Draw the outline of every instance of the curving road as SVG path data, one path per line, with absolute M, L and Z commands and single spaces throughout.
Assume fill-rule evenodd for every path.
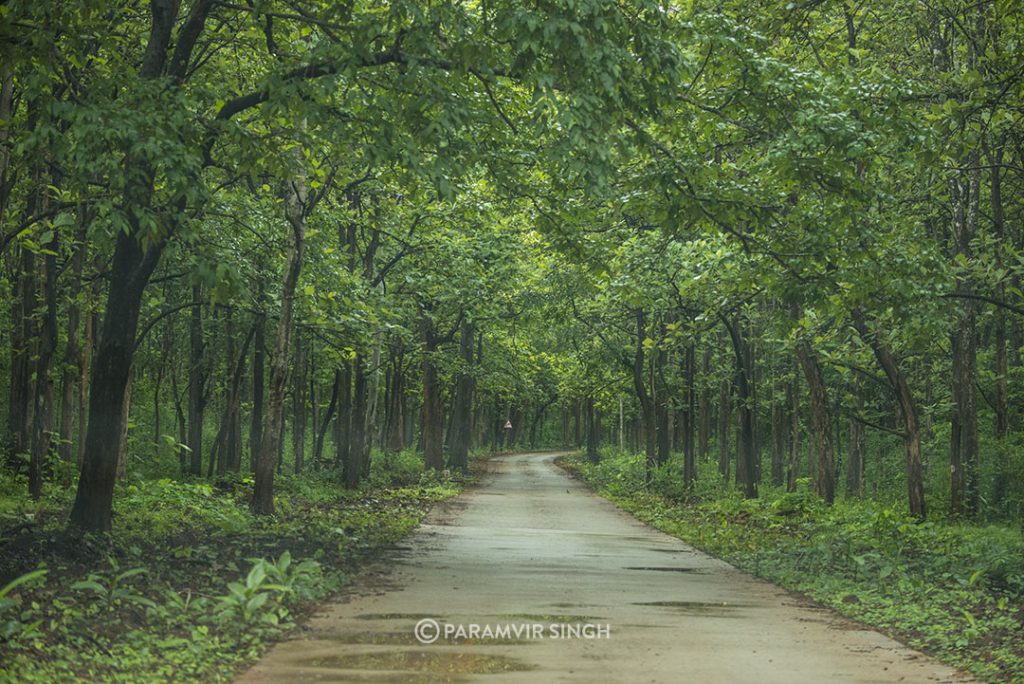
M 565 475 L 554 463 L 555 454 L 520 454 L 493 459 L 491 474 L 482 485 L 435 509 L 416 533 L 356 579 L 349 595 L 327 606 L 289 640 L 280 643 L 239 679 L 243 682 L 663 682 L 787 684 L 833 682 L 968 682 L 969 678 L 894 641 L 737 570 L 633 519 Z

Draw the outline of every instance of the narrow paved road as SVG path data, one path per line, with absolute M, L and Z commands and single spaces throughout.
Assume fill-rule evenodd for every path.
M 962 682 L 970 680 L 925 656 L 737 570 L 639 522 L 588 491 L 555 467 L 551 453 L 501 457 L 492 462 L 494 471 L 482 486 L 436 509 L 409 541 L 360 576 L 348 597 L 328 606 L 292 639 L 281 643 L 241 678 L 241 682 L 634 682 L 787 684 L 837 682 Z M 421 626 L 425 638 L 440 636 L 435 643 L 423 644 L 413 634 L 418 622 L 432 619 Z

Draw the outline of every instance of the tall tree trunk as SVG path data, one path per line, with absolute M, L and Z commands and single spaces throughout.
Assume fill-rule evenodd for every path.
M 852 416 L 848 424 L 849 435 L 849 445 L 847 461 L 846 493 L 848 497 L 859 498 L 863 495 L 864 485 L 865 439 L 864 424 Z M 856 398 L 856 410 L 859 414 L 863 409 L 863 392 L 859 382 L 852 388 Z
M 598 448 L 599 440 L 599 424 L 595 409 L 595 403 L 593 397 L 588 396 L 585 401 L 585 412 L 587 424 L 587 434 L 586 457 L 592 463 L 598 463 L 600 459 Z
M 306 361 L 301 340 L 297 338 L 295 348 L 293 394 L 293 427 L 292 431 L 294 466 L 294 471 L 297 475 L 302 472 L 304 465 L 306 418 Z M 332 402 L 337 400 L 340 383 L 340 379 L 336 374 L 335 388 Z M 315 460 L 319 461 L 320 454 L 318 450 Z
M 463 470 L 468 469 L 468 456 L 472 431 L 471 422 L 474 390 L 473 355 L 475 336 L 475 327 L 468 317 L 464 315 L 460 328 L 459 354 L 462 365 L 459 370 L 452 411 L 452 428 L 449 442 L 450 446 L 449 463 L 450 467 Z
M 357 357 L 354 374 L 353 401 L 351 423 L 351 443 L 349 456 L 351 463 L 352 472 L 357 473 L 360 479 L 365 478 L 369 473 L 369 449 L 370 445 L 367 438 L 368 394 L 368 379 L 365 360 L 361 357 Z
M 757 498 L 757 491 L 755 477 L 755 448 L 754 433 L 756 429 L 753 407 L 751 368 L 747 365 L 751 357 L 748 348 L 748 342 L 744 337 L 740 319 L 736 318 L 731 321 L 723 317 L 723 321 L 731 337 L 735 360 L 735 384 L 737 391 L 737 403 L 739 432 L 737 462 L 737 481 L 743 489 L 745 498 Z
M 113 494 L 128 381 L 134 355 L 135 339 L 144 291 L 162 250 L 162 244 L 152 245 L 145 251 L 142 246 L 140 229 L 136 224 L 129 233 L 118 232 L 110 273 L 110 282 L 104 316 L 90 376 L 89 417 L 82 467 L 74 505 L 69 522 L 72 526 L 88 531 L 110 531 Z
M 67 341 L 64 357 L 64 365 L 61 376 L 60 432 L 59 447 L 59 456 L 64 463 L 71 463 L 74 459 L 74 443 L 75 391 L 78 369 L 81 363 L 80 328 L 82 310 L 80 296 L 82 278 L 87 247 L 86 242 L 86 229 L 88 221 L 84 213 L 84 207 L 79 206 L 79 225 L 73 248 L 71 263 L 71 279 L 67 286 L 71 293 L 67 313 Z
M 729 482 L 730 476 L 729 427 L 731 420 L 731 383 L 728 376 L 723 372 L 722 378 L 719 383 L 717 420 L 718 471 L 725 481 Z M 720 368 L 724 371 L 727 366 L 727 353 L 726 340 L 723 335 L 719 335 L 719 360 Z
M 952 389 L 954 405 L 951 417 L 951 449 L 950 453 L 951 497 L 951 511 L 957 515 L 968 515 L 976 513 L 978 508 L 977 465 L 979 443 L 977 419 L 976 392 L 976 366 L 977 352 L 976 307 L 975 302 L 966 302 L 959 327 L 954 333 L 952 341 L 952 366 L 953 370 Z
M 833 449 L 832 425 L 827 393 L 820 366 L 817 359 L 806 340 L 800 339 L 796 346 L 797 355 L 809 390 L 811 422 L 815 450 L 817 457 L 817 466 L 816 491 L 829 506 L 834 502 L 835 490 L 835 471 Z
M 795 492 L 798 473 L 799 457 L 801 445 L 801 405 L 799 389 L 799 373 L 794 369 L 792 378 L 786 385 L 786 402 L 789 407 L 790 428 L 788 458 L 787 456 L 785 480 L 787 492 Z
M 713 351 L 710 344 L 705 344 L 702 355 L 701 388 L 699 396 L 699 407 L 697 449 L 697 457 L 700 462 L 706 462 L 709 458 L 709 446 L 712 424 L 712 388 L 708 381 L 710 376 L 713 357 Z
M 995 412 L 995 436 L 998 441 L 992 497 L 993 508 L 1000 509 L 1006 500 L 1009 475 L 1009 451 L 1006 441 L 1010 431 L 1010 418 L 1008 376 L 1007 329 L 1006 311 L 1002 306 L 994 310 L 995 380 L 994 406 Z M 996 245 L 995 269 L 1001 272 L 1005 259 L 1005 219 L 1001 188 L 1001 177 L 1004 152 L 1001 140 L 994 153 L 986 147 L 985 151 L 990 167 L 990 197 L 993 233 Z M 1004 301 L 1006 296 L 1006 278 L 1002 277 L 996 285 L 995 296 L 997 300 Z
M 28 249 L 22 246 L 15 279 L 15 294 L 12 305 L 11 318 L 12 325 L 8 414 L 8 459 L 14 464 L 28 454 L 31 448 L 31 409 L 34 403 L 34 393 L 32 379 L 32 359 L 35 354 L 34 347 L 37 342 L 37 334 L 34 315 L 37 307 L 38 299 L 36 276 L 36 256 Z
M 266 323 L 266 313 L 261 309 L 257 314 L 253 346 L 252 377 L 251 391 L 252 395 L 252 411 L 249 436 L 250 458 L 250 468 L 255 471 L 257 458 L 261 450 L 264 428 L 265 355 L 266 345 L 265 333 Z M 262 282 L 257 298 L 259 306 L 263 307 Z
M 285 215 L 289 228 L 285 275 L 281 296 L 281 305 L 267 397 L 266 428 L 262 437 L 256 463 L 254 490 L 251 508 L 255 515 L 270 515 L 274 513 L 273 482 L 275 468 L 282 437 L 283 415 L 289 356 L 289 347 L 295 294 L 301 269 L 305 238 L 306 200 L 306 179 L 301 159 L 295 165 L 295 169 L 285 184 L 284 195 Z
M 131 377 L 131 371 L 129 371 L 129 381 L 126 386 L 125 391 L 120 422 L 120 431 L 117 452 L 117 458 L 116 479 L 119 481 L 124 480 L 127 474 L 128 448 L 128 441 L 129 433 L 128 428 L 132 397 L 133 385 L 133 381 Z
M 320 463 L 325 439 L 328 430 L 331 426 L 340 393 L 342 381 L 341 373 L 340 369 L 336 369 L 334 379 L 332 385 L 332 391 L 328 406 L 321 419 L 321 425 L 317 434 L 314 455 L 314 463 Z
M 691 341 L 686 348 L 684 365 L 685 387 L 685 407 L 683 415 L 682 446 L 684 466 L 683 471 L 683 483 L 687 488 L 697 480 L 697 469 L 695 449 L 695 415 L 696 392 L 695 388 L 696 380 L 695 345 Z
M 151 230 L 141 228 L 138 217 L 150 207 L 155 186 L 155 172 L 147 163 L 129 156 L 124 163 L 128 182 L 123 195 L 123 215 L 127 218 L 128 229 L 117 233 L 109 275 L 109 286 L 103 323 L 93 365 L 89 403 L 89 417 L 81 473 L 68 525 L 87 531 L 109 531 L 111 524 L 113 490 L 122 418 L 143 294 L 153 272 L 158 263 L 173 225 L 169 226 L 166 234 L 156 241 L 150 240 Z M 170 0 L 151 0 L 151 29 L 139 72 L 142 81 L 153 81 L 165 77 L 172 35 L 180 6 Z M 183 31 L 173 53 L 173 68 L 189 63 L 193 48 L 211 4 L 202 2 L 195 5 L 189 18 L 189 31 Z
M 651 384 L 652 402 L 654 406 L 656 426 L 657 462 L 660 467 L 666 464 L 670 458 L 671 446 L 671 414 L 670 397 L 667 380 L 665 375 L 669 365 L 669 356 L 667 350 L 662 347 L 651 357 L 652 369 L 652 380 Z M 661 324 L 661 337 L 665 336 L 665 326 Z
M 358 486 L 359 478 L 358 473 L 350 473 L 350 458 L 352 414 L 352 367 L 355 361 L 349 360 L 344 362 L 341 371 L 341 383 L 339 387 L 339 408 L 335 431 L 335 438 L 336 454 L 335 465 L 342 470 L 342 480 L 346 487 L 351 488 Z
M 391 363 L 389 401 L 387 424 L 386 450 L 397 453 L 406 447 L 405 421 L 406 403 L 404 369 L 403 365 L 404 347 L 402 340 L 398 338 L 393 346 Z
M 784 465 L 789 427 L 787 415 L 785 398 L 777 380 L 773 391 L 772 418 L 771 483 L 775 488 L 784 485 Z
M 646 314 L 641 310 L 637 310 L 635 314 L 636 320 L 636 343 L 632 370 L 634 389 L 640 404 L 643 433 L 645 443 L 646 471 L 649 480 L 658 463 L 656 450 L 657 430 L 656 420 L 652 397 L 649 393 L 644 379 L 646 362 L 644 341 L 647 337 L 647 327 Z
M 198 476 L 202 471 L 202 444 L 206 394 L 205 344 L 204 339 L 202 313 L 202 293 L 201 286 L 197 284 L 192 287 L 192 302 L 190 318 L 190 346 L 188 400 L 188 445 L 190 452 L 190 474 Z
M 926 506 L 924 496 L 923 472 L 920 430 L 916 404 L 912 393 L 895 357 L 875 332 L 870 329 L 867 319 L 860 311 L 854 310 L 853 315 L 853 323 L 860 336 L 872 349 L 876 358 L 886 375 L 899 407 L 903 421 L 906 462 L 906 475 L 909 513 L 913 516 L 922 520 L 926 515 Z
M 434 358 L 438 343 L 432 320 L 426 314 L 421 322 L 424 344 L 424 352 L 422 364 L 423 386 L 422 432 L 425 468 L 439 470 L 444 467 L 443 452 L 443 411 L 441 402 L 440 385 Z
M 42 490 L 42 469 L 52 443 L 53 380 L 50 372 L 57 344 L 57 263 L 56 256 L 58 248 L 56 229 L 46 247 L 47 253 L 43 260 L 43 314 L 40 327 L 35 370 L 34 400 L 29 477 L 29 493 L 35 499 L 41 498 Z

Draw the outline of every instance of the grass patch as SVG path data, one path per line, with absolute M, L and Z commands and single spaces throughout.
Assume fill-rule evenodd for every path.
M 25 485 L 8 475 L 0 477 L 0 682 L 104 681 L 109 682 L 228 681 L 321 601 L 344 586 L 362 559 L 401 538 L 418 524 L 434 502 L 457 495 L 471 476 L 425 473 L 416 454 L 402 453 L 377 463 L 365 488 L 350 492 L 339 487 L 340 473 L 329 471 L 277 478 L 276 516 L 256 519 L 247 510 L 253 482 L 245 477 L 190 482 L 162 479 L 119 484 L 115 497 L 114 535 L 100 537 L 71 537 L 62 529 L 74 492 L 52 484 L 38 504 L 25 499 Z
M 998 525 L 974 525 L 951 522 L 916 522 L 892 506 L 866 501 L 842 501 L 828 508 L 801 482 L 796 493 L 763 489 L 761 499 L 744 500 L 737 492 L 707 480 L 684 492 L 670 473 L 679 471 L 671 462 L 645 487 L 643 456 L 608 451 L 598 465 L 577 456 L 564 457 L 559 463 L 601 494 L 645 522 L 756 575 L 805 594 L 847 616 L 863 622 L 988 682 L 1024 682 L 1024 540 L 1020 530 Z

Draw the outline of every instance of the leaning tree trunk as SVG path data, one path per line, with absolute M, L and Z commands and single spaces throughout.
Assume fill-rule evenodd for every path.
M 89 418 L 79 483 L 69 522 L 72 526 L 88 531 L 105 532 L 111 529 L 112 502 L 122 427 L 121 423 L 130 371 L 134 355 L 135 341 L 143 293 L 162 251 L 162 242 L 143 250 L 140 228 L 136 224 L 131 231 L 118 233 L 110 272 L 110 283 L 101 330 L 90 377 Z
M 266 403 L 266 424 L 256 461 L 254 490 L 251 506 L 252 512 L 257 515 L 269 515 L 274 514 L 273 481 L 282 433 L 284 406 L 294 299 L 301 268 L 305 237 L 306 179 L 300 164 L 292 178 L 285 182 L 284 198 L 286 219 L 290 229 L 287 250 L 285 277 L 281 297 L 281 310 L 279 316 Z
M 78 487 L 69 522 L 70 526 L 89 531 L 107 531 L 111 528 L 112 503 L 122 418 L 130 369 L 134 356 L 137 329 L 143 294 L 169 237 L 165 235 L 154 241 L 149 230 L 141 227 L 138 217 L 150 207 L 155 186 L 155 174 L 151 165 L 129 155 L 124 164 L 128 182 L 123 194 L 123 207 L 128 224 L 128 230 L 118 232 L 109 272 L 109 286 L 100 340 L 93 363 L 89 408 L 89 420 Z M 150 33 L 139 71 L 141 81 L 153 81 L 170 76 L 175 83 L 182 80 L 212 3 L 201 2 L 194 5 L 174 48 L 170 49 L 180 5 L 168 0 L 152 0 Z
M 860 336 L 872 349 L 890 384 L 903 418 L 907 489 L 909 511 L 912 516 L 922 519 L 926 516 L 926 507 L 924 493 L 921 439 L 916 403 L 905 377 L 891 351 L 868 326 L 867 320 L 861 312 L 855 310 L 852 315 L 855 328 Z
M 338 402 L 342 379 L 340 370 L 336 370 L 334 379 L 332 385 L 332 391 L 328 406 L 321 419 L 321 425 L 317 433 L 316 438 L 313 461 L 315 469 L 319 469 L 324 444 L 328 430 L 331 426 L 334 415 Z M 297 459 L 296 464 L 296 471 L 298 472 L 300 463 Z M 296 456 L 298 459 L 298 452 Z

